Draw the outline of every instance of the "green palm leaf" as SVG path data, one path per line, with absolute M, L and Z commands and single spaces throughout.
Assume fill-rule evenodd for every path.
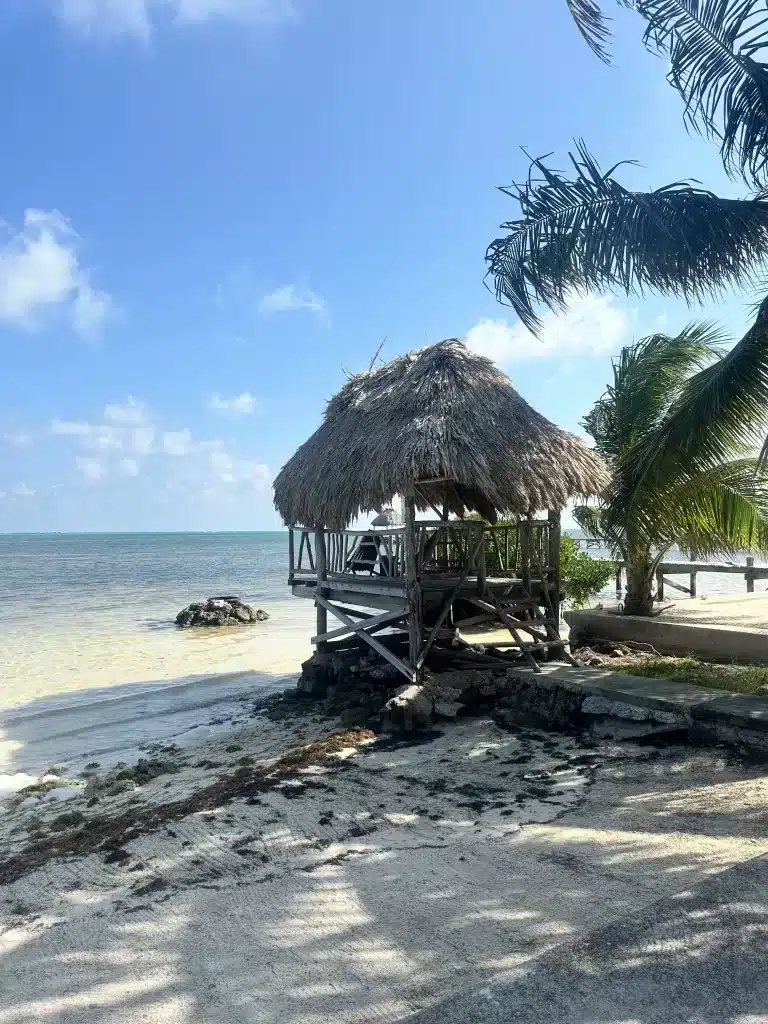
M 613 361 L 613 382 L 581 424 L 595 440 L 595 447 L 603 457 L 612 462 L 645 441 L 651 431 L 655 431 L 663 421 L 680 390 L 695 372 L 700 370 L 721 355 L 725 334 L 711 322 L 689 324 L 675 337 L 659 334 L 645 338 L 633 345 L 624 347 L 618 359 Z
M 486 252 L 488 275 L 494 279 L 496 298 L 511 305 L 529 329 L 536 331 L 540 325 L 534 306 L 541 301 L 552 310 L 564 309 L 568 293 L 617 287 L 628 293 L 641 294 L 648 289 L 696 300 L 721 292 L 728 285 L 745 285 L 754 281 L 756 270 L 768 253 L 768 199 L 725 200 L 685 182 L 674 183 L 649 193 L 630 192 L 613 177 L 615 167 L 604 174 L 583 143 L 578 142 L 578 157 L 571 156 L 575 174 L 571 180 L 548 167 L 542 159 L 534 159 L 526 183 L 500 189 L 517 200 L 523 217 L 501 225 L 509 233 L 493 241 Z
M 610 63 L 609 55 L 606 46 L 610 33 L 608 25 L 608 20 L 599 7 L 593 0 L 566 0 L 567 6 L 580 33 L 592 51 L 605 63 Z
M 768 552 L 768 479 L 756 460 L 745 459 L 729 462 L 683 481 L 668 490 L 664 497 L 665 521 L 668 527 L 670 540 L 684 539 L 685 543 L 701 557 L 710 557 L 719 553 L 734 554 L 745 550 L 763 553 Z
M 613 529 L 607 524 L 604 509 L 596 506 L 585 505 L 574 507 L 572 511 L 573 517 L 587 537 L 591 539 L 599 540 L 607 545 L 614 555 L 623 559 L 627 558 L 625 539 L 622 531 Z
M 696 472 L 705 472 L 738 455 L 757 451 L 765 434 L 765 424 L 768 413 L 768 303 L 766 303 L 753 326 L 739 343 L 726 354 L 692 376 L 678 388 L 662 422 L 622 455 L 622 470 L 627 483 L 626 503 L 641 483 L 649 487 L 665 486 L 679 476 Z
M 722 158 L 729 173 L 739 172 L 746 179 L 758 186 L 765 182 L 768 159 L 768 66 L 757 57 L 768 45 L 768 11 L 765 0 L 635 0 L 634 7 L 648 22 L 645 37 L 646 44 L 669 57 L 672 66 L 667 79 L 685 98 L 687 123 L 694 129 L 720 141 Z

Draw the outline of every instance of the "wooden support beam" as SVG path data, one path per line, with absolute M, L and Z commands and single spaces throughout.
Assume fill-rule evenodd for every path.
M 469 564 L 465 566 L 464 572 L 455 585 L 448 597 L 439 616 L 428 637 L 416 663 L 417 673 L 422 668 L 428 653 L 452 606 L 454 601 L 467 577 L 469 569 Z M 481 528 L 479 540 L 473 552 L 473 559 L 477 557 L 479 549 L 484 546 L 484 536 Z
M 365 632 L 356 633 L 361 638 L 406 677 L 410 682 L 413 678 L 413 673 L 410 667 L 398 658 L 374 637 Z M 330 611 L 338 620 L 348 627 L 355 627 L 357 624 L 319 594 L 316 594 L 315 599 L 326 611 Z
M 550 580 L 554 585 L 551 604 L 553 616 L 556 620 L 558 632 L 561 612 L 560 603 L 561 581 L 560 572 L 561 520 L 560 510 L 549 510 L 548 517 L 549 528 L 548 547 L 548 559 L 551 570 Z
M 412 674 L 412 681 L 416 681 L 419 671 L 417 667 L 421 649 L 421 596 L 418 578 L 416 519 L 414 490 L 410 490 L 404 497 L 406 589 L 409 612 L 409 663 Z
M 315 597 L 316 609 L 316 631 L 318 635 L 326 634 L 328 628 L 326 608 L 320 597 L 325 594 L 326 574 L 326 560 L 325 535 L 322 527 L 318 527 L 315 531 L 315 556 L 317 571 L 317 584 Z M 325 650 L 325 644 L 322 642 L 318 644 L 318 650 Z
M 519 621 L 504 612 L 495 595 L 491 595 L 497 608 L 499 614 L 507 626 L 522 653 L 524 654 L 535 673 L 540 673 L 541 669 L 531 652 L 531 645 L 525 643 L 518 632 L 517 626 Z
M 755 574 L 751 571 L 754 565 L 754 558 L 750 556 L 746 558 L 747 571 L 745 572 L 746 588 L 747 593 L 754 593 Z
M 529 633 L 535 638 L 543 642 L 547 640 L 547 635 L 539 632 L 535 627 L 540 620 L 534 620 L 528 621 L 518 619 L 505 609 L 501 603 L 494 597 L 494 605 L 480 599 L 470 598 L 471 603 L 492 612 L 494 617 L 500 617 L 505 625 L 509 628 L 522 629 Z
M 486 578 L 486 562 L 485 539 L 485 533 L 482 522 L 479 526 L 479 540 L 472 555 L 472 560 L 476 565 L 476 570 L 478 589 L 481 596 L 485 595 L 487 587 Z
M 494 609 L 494 613 L 488 613 L 472 616 L 457 622 L 454 619 L 454 626 L 459 629 L 468 627 L 491 621 L 497 617 Z
M 407 617 L 409 611 L 405 608 L 396 612 L 385 612 L 380 615 L 367 618 L 350 626 L 344 626 L 310 638 L 313 645 L 353 633 L 360 633 L 364 631 L 375 632 Z
M 665 577 L 662 577 L 665 586 L 669 586 L 678 591 L 688 594 L 690 594 L 690 589 L 680 584 L 678 584 L 669 579 Z
M 292 525 L 289 525 L 288 530 L 289 560 L 289 585 L 292 584 L 293 580 L 295 565 L 294 534 L 294 529 Z
M 365 611 L 342 604 L 339 604 L 335 597 L 330 597 L 335 602 L 337 607 L 347 615 L 361 619 L 371 619 L 375 617 L 374 613 Z

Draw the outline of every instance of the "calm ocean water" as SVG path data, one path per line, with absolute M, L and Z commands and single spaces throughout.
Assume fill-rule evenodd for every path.
M 112 694 L 120 684 L 175 682 L 236 672 L 257 672 L 267 684 L 283 685 L 297 674 L 301 660 L 309 655 L 314 615 L 310 602 L 291 597 L 287 584 L 287 537 L 285 533 L 198 534 L 0 535 L 0 682 L 0 707 L 26 705 L 45 698 L 79 694 L 85 699 L 95 698 L 102 689 Z M 270 621 L 250 627 L 221 630 L 178 630 L 172 622 L 177 612 L 189 602 L 229 592 L 270 612 Z M 701 573 L 698 584 L 700 594 L 745 593 L 742 577 Z M 608 601 L 615 597 L 611 586 L 602 597 Z M 608 553 L 591 548 L 590 553 L 598 558 Z M 685 599 L 670 589 L 669 597 Z M 670 558 L 682 558 L 678 552 L 670 552 Z
M 0 535 L 0 608 L 3 614 L 0 635 L 0 706 L 17 705 L 44 697 L 130 683 L 181 680 L 192 676 L 255 670 L 280 677 L 297 674 L 300 661 L 309 654 L 313 615 L 311 603 L 291 597 L 287 582 L 287 534 L 281 533 L 216 534 Z M 270 612 L 270 621 L 246 628 L 200 631 L 178 630 L 172 622 L 177 612 L 190 601 L 231 593 Z

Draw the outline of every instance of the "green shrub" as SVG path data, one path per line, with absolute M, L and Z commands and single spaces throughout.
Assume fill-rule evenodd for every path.
M 561 537 L 560 562 L 561 584 L 567 600 L 574 609 L 584 607 L 592 597 L 600 592 L 615 575 L 615 566 L 613 562 L 605 559 L 593 559 L 588 553 L 580 551 L 575 541 L 567 535 Z

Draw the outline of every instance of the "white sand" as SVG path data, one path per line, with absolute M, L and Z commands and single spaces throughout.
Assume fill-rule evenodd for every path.
M 398 1020 L 467 984 L 490 980 L 598 923 L 632 913 L 654 899 L 683 889 L 709 873 L 768 850 L 768 781 L 763 771 L 726 762 L 717 753 L 604 746 L 587 752 L 568 737 L 503 732 L 487 719 L 452 724 L 431 743 L 389 750 L 364 747 L 329 766 L 314 766 L 249 803 L 244 800 L 184 818 L 128 844 L 126 861 L 106 864 L 103 854 L 50 864 L 4 887 L 0 1024 L 136 1024 L 230 1024 L 315 1024 Z M 190 767 L 85 812 L 126 809 L 132 800 L 159 805 L 189 792 L 216 774 L 215 769 L 191 767 L 200 760 L 224 763 L 246 754 L 262 759 L 273 757 L 302 734 L 309 739 L 324 732 L 323 722 L 257 723 L 229 737 L 244 749 L 228 753 L 215 741 L 187 751 Z M 10 812 L 0 819 L 0 840 L 7 851 L 26 840 L 19 826 L 50 821 L 62 808 Z
M 721 597 L 704 597 L 682 600 L 671 605 L 663 610 L 660 615 L 661 620 L 693 625 L 706 625 L 726 627 L 730 629 L 739 628 L 768 632 L 768 593 L 754 593 L 756 594 Z

